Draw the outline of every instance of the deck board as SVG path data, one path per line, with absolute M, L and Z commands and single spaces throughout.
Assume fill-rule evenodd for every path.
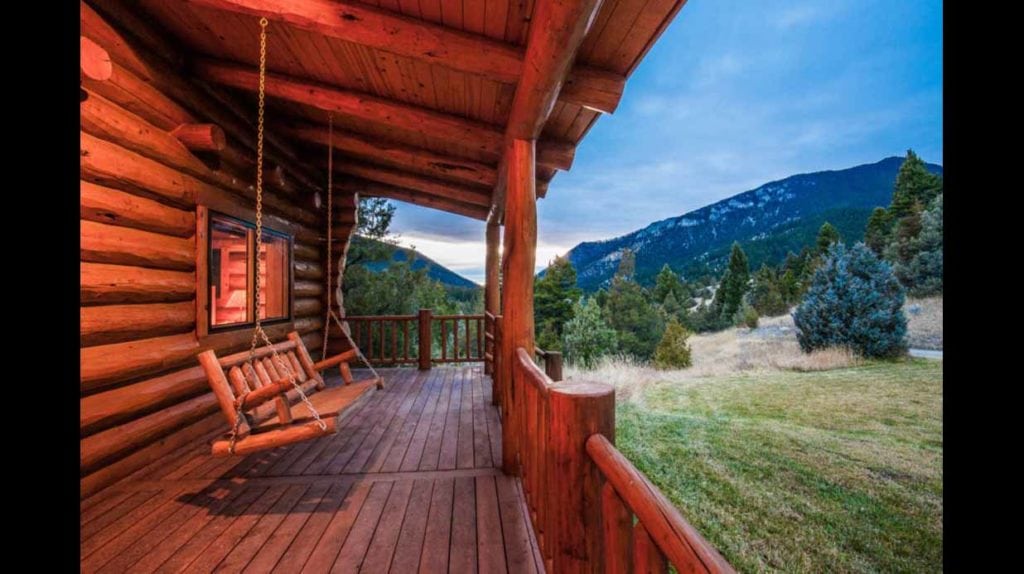
M 343 417 L 336 435 L 237 458 L 210 457 L 208 444 L 190 444 L 81 503 L 82 572 L 357 572 L 536 572 L 540 564 L 516 480 L 500 471 L 500 424 L 497 410 L 491 404 L 491 383 L 478 367 L 439 367 L 425 372 L 408 369 L 382 369 L 386 385 Z

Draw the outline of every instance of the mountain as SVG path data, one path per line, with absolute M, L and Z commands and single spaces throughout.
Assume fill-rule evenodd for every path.
M 623 249 L 628 248 L 636 252 L 636 278 L 643 284 L 651 284 L 654 277 L 665 263 L 688 279 L 720 272 L 734 240 L 740 242 L 754 270 L 763 263 L 776 264 L 783 260 L 788 251 L 798 252 L 804 245 L 812 245 L 821 225 L 826 221 L 836 226 L 846 241 L 862 240 L 866 222 L 873 208 L 890 204 L 895 178 L 904 157 L 889 157 L 876 163 L 861 165 L 846 169 L 794 175 L 733 196 L 683 215 L 655 222 L 642 229 L 609 240 L 580 243 L 568 252 L 568 257 L 577 270 L 579 286 L 587 291 L 593 291 L 609 282 L 617 267 Z M 942 166 L 926 164 L 930 172 L 942 174 Z
M 447 268 L 426 256 L 410 248 L 395 247 L 391 259 L 384 261 L 373 261 L 363 263 L 367 268 L 377 272 L 385 270 L 390 264 L 413 260 L 412 267 L 416 271 L 427 267 L 427 275 L 448 287 L 471 289 L 479 289 L 479 285 Z M 356 240 L 367 241 L 363 238 L 356 238 Z

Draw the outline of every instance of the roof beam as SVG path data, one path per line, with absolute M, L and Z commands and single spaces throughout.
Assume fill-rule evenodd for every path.
M 265 89 L 269 96 L 392 127 L 397 127 L 429 138 L 463 146 L 476 148 L 497 161 L 503 152 L 504 134 L 495 126 L 432 110 L 279 74 L 267 73 Z M 259 85 L 259 73 L 252 68 L 210 59 L 200 59 L 195 62 L 194 71 L 201 78 L 218 84 L 255 92 Z M 571 166 L 576 146 L 567 142 L 546 141 L 538 145 L 538 163 L 547 167 L 566 170 Z
M 475 188 L 429 178 L 391 168 L 361 163 L 338 161 L 333 161 L 335 172 L 346 174 L 364 179 L 407 189 L 444 199 L 453 200 L 486 208 L 491 205 L 490 189 L 480 188 Z
M 400 55 L 430 64 L 442 66 L 507 84 L 516 84 L 524 71 L 524 53 L 519 47 L 489 38 L 345 0 L 188 0 L 195 4 L 246 15 L 259 16 L 297 28 Z M 621 98 L 625 83 L 625 76 L 587 66 L 578 66 L 569 79 L 570 88 L 564 91 L 562 100 L 604 113 L 614 112 Z
M 404 168 L 442 179 L 453 180 L 465 183 L 493 187 L 497 180 L 496 170 L 493 166 L 469 160 L 444 155 L 420 148 L 392 142 L 359 134 L 344 130 L 336 130 L 332 135 L 326 127 L 318 125 L 303 125 L 295 127 L 282 127 L 280 131 L 303 141 L 326 145 L 330 142 L 334 148 L 348 154 L 393 167 Z
M 488 213 L 488 208 L 424 194 L 411 190 L 376 182 L 352 178 L 335 185 L 335 189 L 348 192 L 355 192 L 365 197 L 379 197 L 407 202 L 416 205 L 440 210 L 480 220 L 486 220 Z
M 516 89 L 506 129 L 507 140 L 534 140 L 539 137 L 570 71 L 578 49 L 583 41 L 601 6 L 603 0 L 537 0 L 528 33 L 525 59 L 527 63 Z M 504 177 L 500 176 L 494 195 L 494 207 L 500 217 L 503 210 L 505 192 Z M 509 159 L 506 152 L 499 167 L 499 174 L 506 171 Z

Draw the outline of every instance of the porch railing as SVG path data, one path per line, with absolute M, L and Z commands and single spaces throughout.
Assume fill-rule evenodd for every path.
M 417 315 L 348 316 L 344 319 L 349 325 L 351 336 L 369 361 L 375 364 L 388 366 L 417 365 L 422 369 L 429 369 L 433 363 L 468 363 L 485 361 L 485 315 L 434 315 L 431 309 L 421 309 Z
M 513 360 L 511 381 L 499 381 L 496 393 L 501 395 L 503 425 L 510 425 L 512 471 L 520 475 L 529 513 L 548 572 L 667 572 L 669 562 L 680 572 L 726 573 L 735 571 L 683 517 L 670 501 L 614 447 L 614 389 L 606 384 L 573 380 L 553 386 L 554 381 L 539 368 L 526 350 L 519 348 Z

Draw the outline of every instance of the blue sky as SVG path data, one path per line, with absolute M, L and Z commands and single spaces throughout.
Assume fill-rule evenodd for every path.
M 942 163 L 942 5 L 940 1 L 877 0 L 689 0 L 628 81 L 624 98 L 615 114 L 600 119 L 578 148 L 572 171 L 557 173 L 546 198 L 538 201 L 538 269 L 580 241 L 610 238 L 796 173 L 843 168 L 905 153 L 911 147 L 928 162 Z M 404 242 L 474 281 L 483 282 L 484 225 L 477 221 L 399 202 L 392 228 Z

